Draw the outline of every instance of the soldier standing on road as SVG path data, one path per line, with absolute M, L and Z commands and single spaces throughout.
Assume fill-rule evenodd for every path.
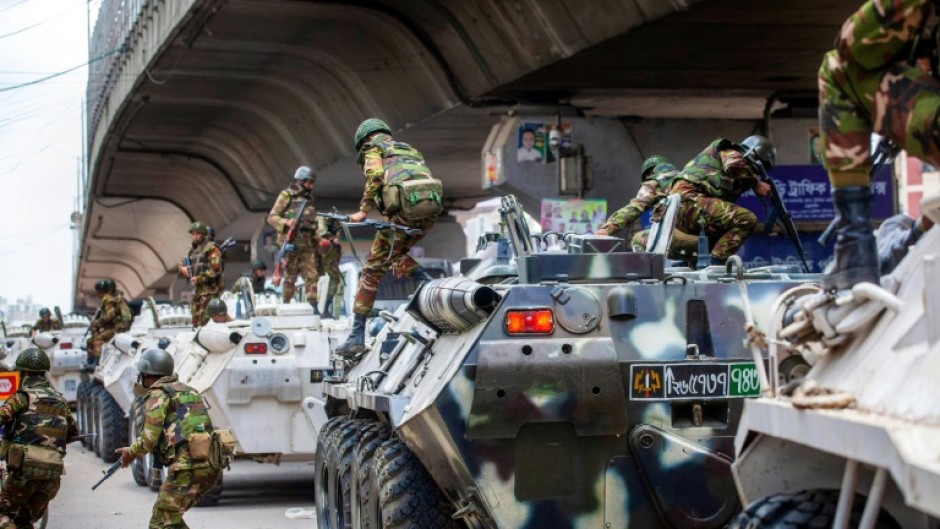
M 726 139 L 717 139 L 685 166 L 674 182 L 670 193 L 679 193 L 682 198 L 675 227 L 688 234 L 697 235 L 701 229 L 700 220 L 704 220 L 704 229 L 710 240 L 716 241 L 711 250 L 711 257 L 714 262 L 722 264 L 739 249 L 757 225 L 757 219 L 754 213 L 733 203 L 747 190 L 753 189 L 756 194 L 762 197 L 768 196 L 771 192 L 770 184 L 759 180 L 757 172 L 745 158 L 756 158 L 768 173 L 773 167 L 777 153 L 771 142 L 762 136 L 753 135 L 748 137 L 739 144 Z
M 260 294 L 264 292 L 266 288 L 267 275 L 266 277 L 267 267 L 264 261 L 260 260 L 256 260 L 252 262 L 250 279 L 252 285 L 252 289 L 255 294 Z
M 834 258 L 824 271 L 823 286 L 827 289 L 846 289 L 860 282 L 879 283 L 879 266 L 876 241 L 871 224 L 872 193 L 870 179 L 873 163 L 870 146 L 872 133 L 880 134 L 911 155 L 940 167 L 940 83 L 937 79 L 936 3 L 926 0 L 871 0 L 866 2 L 844 24 L 834 49 L 825 55 L 819 71 L 820 129 L 825 150 L 824 161 L 829 173 L 836 216 L 833 221 L 836 237 Z
M 39 312 L 39 318 L 32 327 L 33 333 L 40 332 L 48 332 L 54 330 L 61 330 L 62 326 L 58 319 L 52 317 L 51 312 L 48 308 L 42 308 Z
M 95 290 L 101 302 L 97 316 L 90 324 L 91 334 L 86 343 L 87 361 L 89 365 L 97 365 L 101 355 L 103 345 L 117 333 L 129 330 L 133 319 L 131 311 L 122 293 L 116 289 L 116 285 L 113 279 L 102 279 L 95 283 Z
M 280 193 L 266 220 L 278 232 L 278 244 L 283 245 L 288 232 L 298 221 L 299 224 L 294 241 L 295 250 L 287 255 L 288 261 L 282 284 L 282 301 L 286 303 L 292 299 L 296 291 L 295 283 L 298 275 L 303 276 L 305 298 L 311 305 L 315 314 L 319 314 L 316 304 L 317 300 L 317 247 L 319 243 L 318 222 L 313 202 L 312 190 L 317 179 L 314 173 L 308 166 L 301 166 L 295 171 L 294 182 Z M 297 220 L 297 215 L 305 199 L 307 203 L 304 209 L 302 218 Z
M 191 387 L 179 381 L 173 373 L 174 361 L 171 355 L 162 349 L 150 348 L 143 353 L 137 365 L 141 385 L 149 391 L 144 405 L 145 413 L 144 425 L 140 435 L 129 447 L 119 448 L 121 468 L 125 468 L 136 458 L 152 453 L 168 470 L 168 475 L 161 487 L 154 507 L 149 525 L 150 529 L 178 529 L 187 527 L 182 518 L 185 512 L 214 487 L 221 476 L 221 471 L 213 468 L 206 459 L 196 459 L 192 457 L 188 440 L 196 433 L 211 433 L 213 429 L 203 398 Z
M 642 183 L 635 197 L 625 206 L 610 216 L 604 225 L 596 231 L 596 235 L 611 235 L 628 227 L 634 222 L 646 211 L 656 206 L 660 201 L 668 196 L 673 182 L 678 175 L 676 167 L 663 157 L 658 155 L 654 155 L 645 160 L 641 167 Z M 631 244 L 635 248 L 640 244 L 644 249 L 646 245 L 645 239 L 648 235 L 648 229 L 635 233 Z
M 320 275 L 326 274 L 329 278 L 329 283 L 326 295 L 326 302 L 323 317 L 328 318 L 335 317 L 332 311 L 334 298 L 343 281 L 339 268 L 342 251 L 339 241 L 341 226 L 339 221 L 320 217 L 319 221 L 321 238 L 318 247 L 318 271 Z
M 178 263 L 179 273 L 188 279 L 190 284 L 194 286 L 194 294 L 191 301 L 192 323 L 194 328 L 205 324 L 209 318 L 205 311 L 207 305 L 210 300 L 220 295 L 224 287 L 223 262 L 220 249 L 209 237 L 208 227 L 203 222 L 194 222 L 189 229 L 192 243 L 191 248 L 187 256 L 191 263 L 191 270 L 186 267 L 183 262 Z
M 15 365 L 23 377 L 20 389 L 6 400 L 0 408 L 0 422 L 4 427 L 4 438 L 0 450 L 10 471 L 5 478 L 0 496 L 0 529 L 30 528 L 40 519 L 48 504 L 57 494 L 64 465 L 57 470 L 48 464 L 43 469 L 32 467 L 23 460 L 24 444 L 30 453 L 45 452 L 51 461 L 60 460 L 65 456 L 67 441 L 78 436 L 77 426 L 67 402 L 50 384 L 44 375 L 50 368 L 50 361 L 45 352 L 35 348 L 28 348 L 18 356 Z
M 345 342 L 337 348 L 337 353 L 348 356 L 364 351 L 365 324 L 374 304 L 380 279 L 390 267 L 398 277 L 409 276 L 419 281 L 432 280 L 431 276 L 407 253 L 433 226 L 442 208 L 439 183 L 436 191 L 429 193 L 425 190 L 415 203 L 405 204 L 406 197 L 395 206 L 388 203 L 396 198 L 387 191 L 394 191 L 391 182 L 414 181 L 435 182 L 422 154 L 408 144 L 393 140 L 389 126 L 381 119 L 371 118 L 361 123 L 354 136 L 354 143 L 365 178 L 365 188 L 360 204 L 360 210 L 349 217 L 350 222 L 361 222 L 376 205 L 388 221 L 420 230 L 416 235 L 409 235 L 399 230 L 383 230 L 376 233 L 371 250 L 361 272 L 353 310 L 354 318 L 352 331 Z M 422 218 L 413 218 L 419 215 L 405 212 L 407 207 L 431 212 Z

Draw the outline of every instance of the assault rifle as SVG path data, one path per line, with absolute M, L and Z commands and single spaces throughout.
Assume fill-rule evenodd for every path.
M 193 265 L 190 257 L 186 256 L 183 259 L 183 265 L 187 272 L 188 277 L 186 278 L 191 280 L 193 277 Z
M 103 308 L 99 307 L 92 318 L 89 322 L 89 325 L 81 340 L 84 342 L 88 336 L 89 332 L 91 332 L 93 324 L 97 320 L 101 313 L 102 309 Z
M 361 266 L 362 262 L 358 256 L 354 246 L 349 227 L 364 226 L 370 226 L 377 230 L 386 230 L 401 231 L 408 235 L 417 235 L 421 233 L 420 229 L 367 218 L 362 221 L 353 223 L 349 222 L 349 215 L 340 214 L 334 205 L 333 213 L 317 212 L 317 216 L 341 222 L 344 233 L 353 255 Z M 392 244 L 394 244 L 394 238 L 392 238 Z
M 59 306 L 55 306 L 54 311 L 58 320 L 60 329 L 64 329 L 64 320 Z
M 106 470 L 102 471 L 104 475 L 100 480 L 91 487 L 93 491 L 105 481 L 111 477 L 112 477 L 115 472 L 120 469 L 121 461 L 119 458 L 115 463 Z
M 229 236 L 224 242 L 219 245 L 220 252 L 224 253 L 228 249 L 236 244 L 234 236 Z
M 299 210 L 294 218 L 294 222 L 285 237 L 284 242 L 280 249 L 272 277 L 272 285 L 279 286 L 282 281 L 285 269 L 286 271 L 288 254 L 296 251 L 296 247 L 294 243 L 304 211 L 308 203 L 308 199 L 304 199 L 301 204 Z
M 751 156 L 746 156 L 747 163 L 758 173 L 760 180 L 770 185 L 771 192 L 770 199 L 771 205 L 767 206 L 764 197 L 757 196 L 768 212 L 765 221 L 765 233 L 769 232 L 775 224 L 779 225 L 783 231 L 791 241 L 801 260 L 804 272 L 809 273 L 810 269 L 795 225 L 780 195 L 775 182 L 767 173 L 761 162 Z

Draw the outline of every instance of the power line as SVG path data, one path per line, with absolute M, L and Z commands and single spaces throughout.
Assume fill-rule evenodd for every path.
M 74 67 L 50 75 L 45 77 L 28 82 L 3 88 L 0 88 L 0 93 L 6 92 L 34 85 L 44 82 L 49 80 L 69 73 L 94 63 L 113 54 L 121 52 L 125 48 L 121 46 L 103 54 L 91 60 Z
M 74 7 L 49 18 L 41 21 L 34 24 L 6 34 L 0 35 L 0 39 L 19 34 L 29 30 L 45 24 L 49 22 L 57 19 L 73 11 L 79 7 L 81 7 L 85 4 L 79 4 Z M 9 6 L 12 7 L 19 4 L 14 4 L 14 6 Z

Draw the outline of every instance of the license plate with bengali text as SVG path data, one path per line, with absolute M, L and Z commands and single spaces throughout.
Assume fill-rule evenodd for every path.
M 756 397 L 760 392 L 759 376 L 753 362 L 684 362 L 665 364 L 632 364 L 630 368 L 630 400 L 662 401 L 667 400 L 690 400 Z

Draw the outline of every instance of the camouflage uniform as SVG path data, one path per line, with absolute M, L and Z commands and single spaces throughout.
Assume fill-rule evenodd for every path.
M 217 244 L 206 238 L 203 242 L 191 248 L 188 256 L 192 264 L 192 272 L 195 279 L 194 295 L 191 301 L 192 323 L 193 327 L 204 325 L 209 319 L 205 310 L 208 302 L 220 295 L 224 287 L 223 265 L 222 254 Z
M 48 322 L 40 318 L 36 322 L 32 327 L 34 331 L 41 332 L 47 332 L 55 330 L 62 330 L 62 325 L 58 320 L 54 318 L 50 318 Z
M 913 156 L 928 160 L 934 165 L 940 165 L 940 125 L 937 118 L 940 107 L 940 83 L 922 69 L 905 62 L 910 56 L 921 60 L 930 50 L 929 38 L 920 39 L 924 49 L 912 50 L 912 42 L 919 33 L 928 36 L 932 28 L 925 27 L 925 19 L 933 9 L 933 3 L 926 0 L 870 0 L 845 22 L 835 49 L 825 55 L 819 73 L 820 125 L 826 164 L 834 188 L 869 185 L 872 162 L 870 153 L 871 133 L 876 132 L 886 137 Z
M 307 203 L 294 240 L 295 251 L 287 256 L 287 267 L 283 272 L 282 299 L 285 303 L 293 298 L 296 291 L 295 284 L 299 273 L 303 278 L 305 298 L 308 302 L 314 302 L 317 298 L 318 261 L 317 248 L 319 237 L 317 232 L 318 222 L 312 196 L 299 182 L 295 182 L 280 193 L 266 220 L 278 232 L 278 244 L 282 245 L 289 228 L 287 221 L 296 217 L 302 202 L 307 198 Z
M 128 331 L 132 322 L 132 313 L 125 300 L 122 292 L 118 291 L 110 294 L 105 294 L 102 298 L 101 308 L 97 318 L 90 323 L 92 333 L 86 342 L 88 358 L 97 360 L 101 355 L 102 346 L 110 340 L 116 333 Z
M 327 304 L 332 303 L 335 295 L 342 284 L 342 277 L 339 269 L 339 265 L 342 254 L 342 249 L 340 244 L 337 240 L 341 226 L 338 221 L 330 219 L 320 218 L 319 221 L 320 233 L 324 238 L 329 239 L 330 243 L 329 247 L 318 246 L 318 274 L 321 275 L 325 274 L 329 276 L 329 284 L 327 294 Z
M 735 253 L 754 229 L 757 223 L 757 217 L 747 209 L 734 204 L 741 194 L 757 185 L 759 181 L 757 176 L 748 165 L 741 151 L 735 143 L 725 139 L 717 139 L 685 166 L 674 183 L 671 192 L 680 194 L 682 198 L 676 222 L 676 228 L 691 235 L 697 235 L 701 228 L 699 220 L 704 218 L 706 235 L 716 242 L 711 250 L 712 257 L 722 262 Z
M 656 206 L 659 202 L 667 197 L 674 181 L 678 175 L 676 168 L 671 163 L 660 163 L 653 170 L 653 176 L 642 183 L 635 198 L 631 200 L 628 204 L 613 214 L 601 228 L 612 234 L 627 228 L 646 211 Z
M 78 435 L 76 423 L 64 398 L 52 388 L 45 376 L 30 374 L 25 377 L 19 390 L 0 407 L 0 420 L 8 433 L 4 435 L 2 453 L 5 458 L 11 443 L 42 446 L 55 449 L 65 456 L 67 439 Z M 54 476 L 41 479 L 25 476 L 18 472 L 11 472 L 6 476 L 0 496 L 0 529 L 32 528 L 32 522 L 39 520 L 48 504 L 56 495 L 60 486 L 60 476 Z
M 371 312 L 377 293 L 379 282 L 386 271 L 391 267 L 397 277 L 409 276 L 422 268 L 408 253 L 413 246 L 424 237 L 436 222 L 436 217 L 419 220 L 407 220 L 398 215 L 386 216 L 388 222 L 419 229 L 420 233 L 413 235 L 408 235 L 400 231 L 384 230 L 377 232 L 372 247 L 361 272 L 353 310 L 356 315 L 366 316 Z M 383 133 L 376 133 L 362 147 L 359 154 L 366 182 L 364 192 L 360 204 L 360 211 L 368 212 L 376 205 L 380 205 L 386 170 L 386 160 L 390 159 L 388 145 L 393 141 L 390 135 Z M 412 151 L 406 163 L 426 166 L 421 153 L 406 144 L 397 141 L 398 146 Z
M 176 375 L 160 377 L 150 388 L 145 405 L 145 416 L 144 425 L 140 435 L 128 449 L 131 456 L 139 457 L 152 452 L 168 469 L 168 476 L 161 487 L 148 528 L 153 529 L 180 529 L 188 527 L 182 518 L 184 513 L 215 486 L 221 475 L 221 471 L 212 468 L 206 460 L 195 460 L 191 458 L 186 440 L 199 424 L 207 433 L 212 431 L 211 421 L 201 396 L 192 388 L 178 381 Z

